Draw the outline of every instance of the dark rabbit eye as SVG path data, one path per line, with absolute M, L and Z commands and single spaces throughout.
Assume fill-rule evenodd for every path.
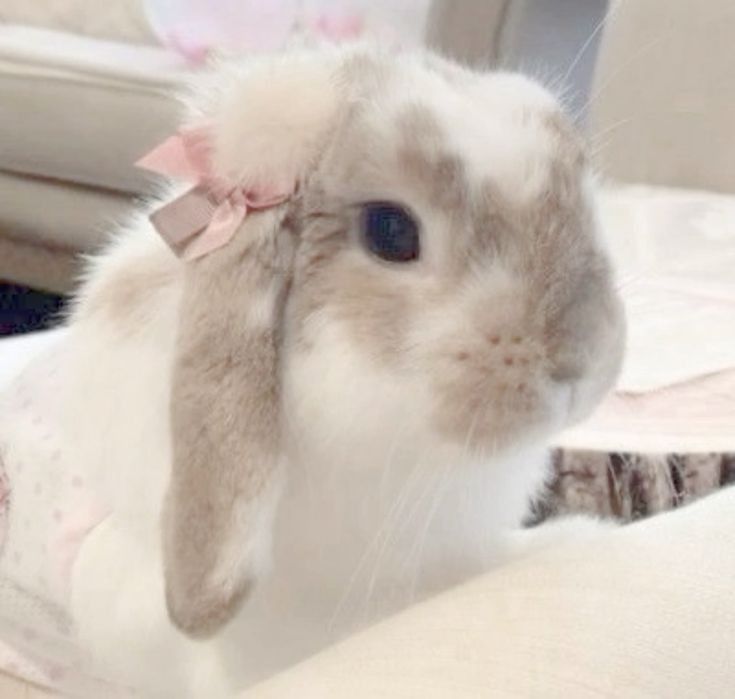
M 384 260 L 391 262 L 403 263 L 413 261 L 419 257 L 419 228 L 417 223 L 409 213 L 399 206 L 389 203 L 367 203 L 363 208 L 361 216 L 361 232 L 366 246 L 371 253 Z

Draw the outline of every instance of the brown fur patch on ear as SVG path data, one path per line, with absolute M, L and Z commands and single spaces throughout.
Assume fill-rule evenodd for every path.
M 292 252 L 290 242 L 279 234 L 281 212 L 271 211 L 250 215 L 233 242 L 187 267 L 180 313 L 180 331 L 173 375 L 171 417 L 173 444 L 173 469 L 164 515 L 164 548 L 168 606 L 172 620 L 184 631 L 193 636 L 210 635 L 232 616 L 267 562 L 271 522 L 275 506 L 280 449 L 279 327 L 284 297 L 287 291 Z
M 148 252 L 132 259 L 126 259 L 123 264 L 112 270 L 95 283 L 93 291 L 80 305 L 80 314 L 102 317 L 113 326 L 123 336 L 131 336 L 148 326 L 146 322 L 155 311 L 156 305 L 151 303 L 151 299 L 174 285 L 180 274 L 180 262 L 166 249 L 154 254 Z

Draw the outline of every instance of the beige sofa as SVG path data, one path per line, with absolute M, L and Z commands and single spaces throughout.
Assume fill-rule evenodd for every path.
M 73 282 L 78 252 L 94 250 L 112 223 L 126 214 L 132 198 L 145 192 L 149 183 L 132 165 L 138 157 L 171 130 L 177 107 L 169 93 L 182 77 L 182 67 L 177 57 L 156 47 L 113 42 L 29 26 L 0 24 L 0 278 L 54 291 L 67 291 Z
M 688 0 L 667 0 L 664 8 L 659 0 L 616 1 L 606 29 L 598 64 L 596 81 L 590 100 L 590 126 L 599 164 L 604 174 L 621 181 L 675 186 L 735 193 L 735 78 L 735 5 L 729 0 L 709 0 L 699 3 Z
M 735 570 L 735 489 L 729 489 L 681 510 L 564 545 L 552 546 L 413 608 L 276 677 L 242 698 L 262 699 L 343 699 L 416 699 L 716 699 L 734 696 L 735 666 L 732 662 L 732 641 L 735 634 L 735 607 L 730 590 Z

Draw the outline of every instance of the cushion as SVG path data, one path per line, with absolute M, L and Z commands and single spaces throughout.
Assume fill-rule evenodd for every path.
M 22 680 L 18 679 L 11 675 L 5 675 L 0 672 L 0 695 L 5 699 L 50 699 L 53 695 L 40 688 Z
M 729 0 L 709 0 L 702 4 L 689 0 L 667 0 L 664 14 L 660 0 L 637 0 L 633 3 L 617 0 L 606 23 L 590 104 L 590 123 L 593 139 L 598 146 L 597 161 L 604 173 L 623 181 L 698 188 L 735 193 L 735 140 L 732 133 L 735 122 L 735 50 L 735 5 Z
M 682 699 L 731 696 L 735 677 L 731 643 L 735 617 L 731 585 L 735 572 L 735 489 L 730 488 L 690 506 L 619 529 L 604 529 L 589 538 L 553 545 L 408 610 L 304 662 L 243 696 L 257 699 L 372 697 L 443 699 L 521 697 L 531 699 L 622 697 Z
M 131 198 L 108 190 L 87 188 L 58 181 L 10 174 L 0 171 L 0 279 L 23 284 L 39 289 L 64 293 L 70 290 L 81 269 L 80 251 L 93 251 L 104 241 L 118 222 L 124 219 L 133 204 Z
M 177 120 L 178 106 L 171 93 L 187 74 L 180 58 L 164 49 L 120 44 L 28 27 L 5 25 L 0 29 L 0 171 L 58 179 L 105 189 L 136 193 L 147 191 L 149 181 L 145 174 L 133 167 L 134 162 L 153 145 L 169 134 Z
M 63 294 L 70 291 L 80 270 L 76 252 L 10 238 L 0 234 L 0 280 L 31 287 L 33 289 Z
M 153 34 L 146 20 L 142 0 L 105 0 L 104 4 L 96 0 L 22 0 L 0 0 L 0 22 L 35 26 L 99 38 L 140 43 L 156 43 Z
M 25 242 L 48 245 L 70 251 L 91 251 L 97 247 L 105 235 L 109 235 L 113 226 L 124 218 L 132 203 L 129 196 L 102 189 L 92 189 L 45 178 L 36 178 L 4 173 L 0 171 L 0 232 L 10 238 L 22 238 Z

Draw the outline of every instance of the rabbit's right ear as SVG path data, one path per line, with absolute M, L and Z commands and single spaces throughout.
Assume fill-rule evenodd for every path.
M 271 529 L 282 478 L 280 379 L 282 318 L 290 282 L 296 235 L 283 224 L 290 206 L 288 199 L 266 210 L 249 212 L 229 243 L 184 264 L 184 284 L 172 380 L 171 411 L 173 462 L 163 521 L 166 596 L 171 620 L 192 637 L 210 635 L 231 617 L 266 567 L 270 552 Z M 277 187 L 302 182 L 332 127 L 337 101 L 330 71 L 319 62 L 294 64 L 282 59 L 243 81 L 212 117 L 212 172 L 247 189 L 262 184 Z

